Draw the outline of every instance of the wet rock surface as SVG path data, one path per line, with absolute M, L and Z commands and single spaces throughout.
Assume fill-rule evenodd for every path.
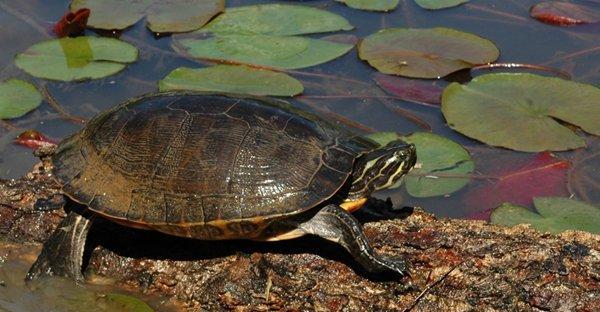
M 368 274 L 340 247 L 319 239 L 309 237 L 274 243 L 239 241 L 207 242 L 173 237 L 151 232 L 126 228 L 104 220 L 95 224 L 90 235 L 87 274 L 90 282 L 112 280 L 122 286 L 148 294 L 162 295 L 179 304 L 183 310 L 198 311 L 231 310 L 252 311 L 271 310 L 304 311 L 477 311 L 489 310 L 510 311 L 600 311 L 600 236 L 582 232 L 566 232 L 557 236 L 537 232 L 525 226 L 506 228 L 470 220 L 440 220 L 417 209 L 392 219 L 375 221 L 371 215 L 364 213 L 357 215 L 365 224 L 365 232 L 376 249 L 386 255 L 405 258 L 411 265 L 411 278 Z M 38 245 L 46 239 L 73 203 L 65 201 L 59 194 L 59 187 L 48 174 L 49 164 L 38 164 L 31 173 L 19 180 L 0 181 L 0 239 L 15 244 Z

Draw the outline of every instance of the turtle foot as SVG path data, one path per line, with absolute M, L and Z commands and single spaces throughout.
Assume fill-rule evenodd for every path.
M 373 273 L 380 273 L 392 271 L 396 273 L 400 276 L 410 276 L 406 262 L 400 259 L 390 257 L 372 253 L 368 256 L 371 260 L 366 263 L 363 263 L 363 267 Z
M 83 282 L 84 278 L 82 272 L 83 256 L 86 238 L 91 225 L 91 220 L 74 212 L 70 212 L 65 219 L 63 219 L 50 237 L 45 243 L 39 256 L 28 272 L 25 279 L 28 282 L 46 276 L 61 276 L 71 278 L 78 282 Z
M 358 221 L 348 212 L 342 208 L 336 205 L 328 205 L 315 214 L 312 218 L 302 223 L 298 224 L 298 228 L 308 234 L 316 235 L 341 245 L 367 270 L 374 273 L 394 272 L 402 276 L 408 275 L 407 266 L 403 260 L 392 258 L 376 253 L 370 245 L 367 238 L 363 232 L 362 227 Z

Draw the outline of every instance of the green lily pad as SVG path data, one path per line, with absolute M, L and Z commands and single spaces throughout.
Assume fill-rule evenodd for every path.
M 373 11 L 387 11 L 392 10 L 396 8 L 400 0 L 336 0 L 336 1 L 344 3 L 348 6 L 352 8 Z
M 491 215 L 491 223 L 509 226 L 526 223 L 530 224 L 535 228 L 541 231 L 557 234 L 567 230 L 580 230 L 600 234 L 600 209 L 582 202 L 568 198 L 556 197 L 547 197 L 545 198 L 534 198 L 534 203 L 537 213 L 526 208 L 508 203 L 504 203 L 493 211 Z
M 4 119 L 17 118 L 22 116 L 36 108 L 42 103 L 42 97 L 35 86 L 25 81 L 17 79 L 10 79 L 0 83 L 0 119 Z
M 415 144 L 417 152 L 417 159 L 422 164 L 420 168 L 414 168 L 405 179 L 407 192 L 412 196 L 417 197 L 429 197 L 445 195 L 458 191 L 466 185 L 470 179 L 463 177 L 474 170 L 474 164 L 468 152 L 459 144 L 449 139 L 435 134 L 423 132 L 418 132 L 404 138 L 405 141 Z
M 214 37 L 206 39 L 182 39 L 175 44 L 174 48 L 190 55 L 195 58 L 255 65 L 286 69 L 294 69 L 307 67 L 323 63 L 336 58 L 346 53 L 351 49 L 352 45 L 329 42 L 329 41 L 301 37 L 285 36 L 243 35 L 228 35 L 220 37 Z
M 483 75 L 475 78 L 470 83 L 463 85 L 454 82 L 444 90 L 442 97 L 442 111 L 449 126 L 465 135 L 491 145 L 504 147 L 521 151 L 535 152 L 548 150 L 555 151 L 568 150 L 585 146 L 585 141 L 568 128 L 560 124 L 557 119 L 580 127 L 586 132 L 600 136 L 600 123 L 598 117 L 600 113 L 600 89 L 593 86 L 552 77 L 547 77 L 525 73 L 501 73 Z
M 391 142 L 402 138 L 402 137 L 395 132 L 387 131 L 383 131 L 381 132 L 377 132 L 366 135 L 367 138 L 377 143 L 382 146 L 384 146 Z
M 75 12 L 80 9 L 87 8 L 91 10 L 91 13 L 87 25 L 94 28 L 111 30 L 112 29 L 123 29 L 132 25 L 144 17 L 144 11 L 152 4 L 153 0 L 126 1 L 112 0 L 72 0 L 70 7 L 71 12 Z
M 132 296 L 114 293 L 110 293 L 105 296 L 105 299 L 109 301 L 117 304 L 121 306 L 122 310 L 119 311 L 127 312 L 154 312 L 154 310 L 147 304 L 141 300 Z
M 274 68 L 289 69 L 303 68 L 327 62 L 348 52 L 353 47 L 351 45 L 310 38 L 298 37 L 293 35 L 316 33 L 340 30 L 348 30 L 353 28 L 346 19 L 338 15 L 319 9 L 303 6 L 279 4 L 266 4 L 231 8 L 198 31 L 187 35 L 174 37 L 174 49 L 195 58 L 254 65 Z
M 359 44 L 358 49 L 360 58 L 366 61 L 382 73 L 421 78 L 439 78 L 461 69 L 468 68 L 481 64 L 492 62 L 498 58 L 500 52 L 491 41 L 472 34 L 447 28 L 416 29 L 408 28 L 392 28 L 382 30 L 363 39 Z
M 17 66 L 32 75 L 40 78 L 67 81 L 102 78 L 116 73 L 124 69 L 127 63 L 134 62 L 137 58 L 138 53 L 136 48 L 130 44 L 113 38 L 95 37 L 79 37 L 75 38 L 63 38 L 40 42 L 32 46 L 25 51 L 17 55 L 15 62 Z
M 243 6 L 232 8 L 228 8 L 225 13 L 220 15 L 200 30 L 220 35 L 235 34 L 239 35 L 244 34 L 248 35 L 252 34 L 273 35 L 283 36 L 286 35 L 296 35 L 327 32 L 342 30 L 349 30 L 354 27 L 344 18 L 336 14 L 320 9 L 305 6 L 281 4 L 266 4 L 262 5 Z
M 207 91 L 227 92 L 260 95 L 285 96 L 293 96 L 302 93 L 303 87 L 300 82 L 286 74 L 267 70 L 251 68 L 246 66 L 224 65 L 219 65 L 210 67 L 194 69 L 190 68 L 182 67 L 175 69 L 159 82 L 159 91 L 174 90 L 184 90 Z
M 133 1 L 111 0 L 73 0 L 70 7 L 72 12 L 82 8 L 87 8 L 91 10 L 91 14 L 88 21 L 88 25 L 94 28 L 103 29 L 123 29 L 134 24 L 146 15 L 148 23 L 148 28 L 155 32 L 185 32 L 198 29 L 207 23 L 211 18 L 224 9 L 225 1 L 221 0 L 139 0 Z
M 399 137 L 395 132 L 380 132 L 367 136 L 371 139 L 382 145 L 384 145 L 399 138 L 415 145 L 417 152 L 417 160 L 421 168 L 416 167 L 411 170 L 403 180 L 406 186 L 407 192 L 414 197 L 429 197 L 445 195 L 455 192 L 463 187 L 469 182 L 469 178 L 463 177 L 468 173 L 472 172 L 474 168 L 474 164 L 468 152 L 460 145 L 451 140 L 438 135 L 424 132 L 418 132 L 406 137 Z
M 469 2 L 469 0 L 415 0 L 415 1 L 419 6 L 423 8 L 432 10 L 439 9 L 454 7 L 464 3 Z

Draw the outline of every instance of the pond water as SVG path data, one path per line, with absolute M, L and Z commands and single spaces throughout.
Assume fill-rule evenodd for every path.
M 135 294 L 128 290 L 120 288 L 115 289 L 108 280 L 102 280 L 92 281 L 84 286 L 75 284 L 70 280 L 59 278 L 51 278 L 27 285 L 23 279 L 32 262 L 39 252 L 39 248 L 4 243 L 0 241 L 0 311 L 17 312 L 52 311 L 68 312 L 89 311 L 107 312 L 112 311 L 148 311 L 140 309 L 136 310 L 128 309 L 133 301 L 115 301 L 109 296 L 116 294 L 128 296 L 127 300 L 137 300 L 131 298 L 139 298 L 148 305 L 153 307 L 159 311 L 177 311 L 176 307 L 171 304 L 163 302 L 160 298 Z
M 336 122 L 342 123 L 358 132 L 379 131 L 393 131 L 403 134 L 429 130 L 458 142 L 470 152 L 475 162 L 475 176 L 464 189 L 450 195 L 419 199 L 410 196 L 401 188 L 378 193 L 376 197 L 390 197 L 397 207 L 418 206 L 441 217 L 486 218 L 490 208 L 486 197 L 474 193 L 495 193 L 493 186 L 502 174 L 510 171 L 514 175 L 526 175 L 534 171 L 538 172 L 512 186 L 516 196 L 525 196 L 517 189 L 525 184 L 535 185 L 536 195 L 572 196 L 596 205 L 600 202 L 600 158 L 597 138 L 578 132 L 587 139 L 588 148 L 554 155 L 571 162 L 569 170 L 555 174 L 542 171 L 545 163 L 538 166 L 534 154 L 489 147 L 449 129 L 438 107 L 427 106 L 389 98 L 373 81 L 374 68 L 359 60 L 355 49 L 342 57 L 321 65 L 291 72 L 292 76 L 302 81 L 305 86 L 304 96 L 290 100 L 294 105 L 317 111 Z M 476 1 L 451 9 L 432 11 L 423 10 L 411 0 L 403 0 L 394 12 L 379 13 L 356 10 L 330 0 L 324 1 L 278 1 L 322 8 L 344 16 L 355 26 L 355 30 L 344 32 L 362 38 L 383 28 L 396 27 L 448 27 L 475 34 L 493 41 L 501 52 L 498 62 L 536 64 L 567 71 L 575 81 L 598 85 L 600 81 L 598 38 L 598 25 L 570 27 L 559 27 L 541 23 L 527 16 L 529 8 L 539 0 Z M 171 36 L 156 37 L 140 22 L 122 33 L 119 38 L 137 46 L 140 51 L 139 60 L 117 74 L 101 79 L 72 83 L 45 81 L 29 76 L 14 65 L 14 56 L 37 42 L 53 38 L 51 27 L 67 10 L 69 1 L 0 0 L 0 81 L 12 78 L 23 79 L 45 87 L 69 114 L 87 119 L 129 98 L 157 90 L 157 81 L 179 66 L 200 67 L 208 65 L 178 55 L 171 49 Z M 17 178 L 28 172 L 37 160 L 30 149 L 12 143 L 17 134 L 26 129 L 35 129 L 57 141 L 81 128 L 83 124 L 61 118 L 51 106 L 44 102 L 39 108 L 23 117 L 0 124 L 0 178 Z M 438 82 L 441 87 L 451 81 L 468 81 L 470 72 L 462 71 Z M 227 7 L 276 1 L 229 1 Z M 398 113 L 397 108 L 409 112 L 422 121 L 418 123 Z M 598 7 L 598 1 L 579 1 L 588 5 Z M 554 183 L 547 191 L 542 190 L 547 183 Z M 14 311 L 29 311 L 25 305 Z M 86 30 L 87 34 L 94 35 L 94 31 Z

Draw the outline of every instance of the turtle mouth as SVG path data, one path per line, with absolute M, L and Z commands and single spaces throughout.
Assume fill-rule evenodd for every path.
M 416 146 L 413 144 L 408 144 L 406 151 L 406 157 L 405 155 L 406 162 L 404 166 L 406 172 L 404 173 L 408 173 L 414 169 L 417 163 L 417 155 Z

